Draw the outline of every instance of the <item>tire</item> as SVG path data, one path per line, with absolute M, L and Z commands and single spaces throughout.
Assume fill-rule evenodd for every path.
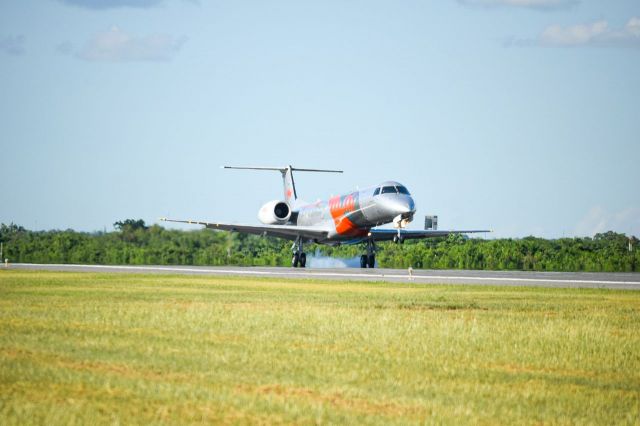
M 372 254 L 368 256 L 367 261 L 367 266 L 370 268 L 374 268 L 375 266 L 375 256 L 376 255 Z
M 298 267 L 299 261 L 299 257 L 298 253 L 295 253 L 292 258 L 292 267 L 294 267 L 294 268 Z
M 360 267 L 362 268 L 366 268 L 367 266 L 367 255 L 361 255 L 360 260 Z
M 299 265 L 301 268 L 305 268 L 306 266 L 306 252 L 305 254 L 304 252 L 300 254 L 299 261 Z

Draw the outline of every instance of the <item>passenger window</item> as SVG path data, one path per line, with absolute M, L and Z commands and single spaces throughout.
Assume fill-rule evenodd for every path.
M 380 188 L 378 188 L 380 187 L 376 188 L 373 194 L 373 196 L 379 195 L 380 193 Z
M 382 194 L 391 193 L 397 193 L 396 188 L 393 186 L 386 186 L 388 187 L 383 187 L 381 192 Z
M 397 188 L 399 193 L 402 194 L 409 195 L 409 192 L 406 187 L 402 186 L 398 186 Z

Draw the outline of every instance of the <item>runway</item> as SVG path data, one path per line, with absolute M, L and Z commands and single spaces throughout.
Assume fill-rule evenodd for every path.
M 496 271 L 453 270 L 364 269 L 354 268 L 327 269 L 313 268 L 300 269 L 276 267 L 242 267 L 226 266 L 222 267 L 200 266 L 142 266 L 120 265 L 80 265 L 58 264 L 18 264 L 9 264 L 8 269 L 80 272 L 98 272 L 121 273 L 202 275 L 225 276 L 266 277 L 288 279 L 312 279 L 354 281 L 367 281 L 430 284 L 465 284 L 495 286 L 516 286 L 617 289 L 640 290 L 640 273 L 586 273 L 552 272 Z

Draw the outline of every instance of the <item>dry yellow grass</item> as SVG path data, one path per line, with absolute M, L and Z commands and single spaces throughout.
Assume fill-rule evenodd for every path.
M 255 423 L 486 424 L 505 423 L 638 424 L 640 412 L 640 294 L 631 291 L 548 289 L 260 280 L 227 278 L 1 271 L 0 276 L 0 424 L 40 424 Z

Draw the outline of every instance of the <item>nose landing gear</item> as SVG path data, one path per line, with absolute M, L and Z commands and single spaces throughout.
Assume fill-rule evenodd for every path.
M 374 241 L 371 237 L 367 241 L 367 254 L 361 255 L 360 260 L 360 268 L 375 268 L 375 252 L 376 250 Z
M 298 267 L 298 266 L 302 268 L 306 267 L 306 253 L 303 252 L 303 241 L 301 237 L 298 237 L 292 246 L 293 253 L 292 262 L 292 267 Z

